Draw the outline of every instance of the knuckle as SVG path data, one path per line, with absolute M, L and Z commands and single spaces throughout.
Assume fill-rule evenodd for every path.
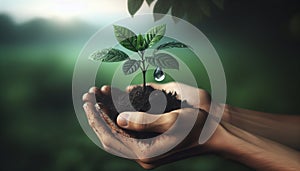
M 95 125 L 95 123 L 94 119 L 90 118 L 88 118 L 89 124 L 93 129 Z
M 94 95 L 90 93 L 86 93 L 82 96 L 82 100 L 85 102 L 90 102 L 95 103 L 96 102 L 95 95 Z
M 102 137 L 101 142 L 104 149 L 109 150 L 112 146 L 112 144 L 110 140 L 106 137 Z
M 109 150 L 110 149 L 110 145 L 102 142 L 102 145 L 105 150 Z
M 134 129 L 138 131 L 141 131 L 146 130 L 147 126 L 147 124 L 142 124 L 136 123 L 138 124 L 134 124 Z
M 107 152 L 111 152 L 111 146 L 106 144 L 101 143 L 103 144 L 102 145 L 103 149 Z
M 129 120 L 133 121 L 130 123 L 133 124 L 128 126 L 131 126 L 134 130 L 138 131 L 142 131 L 146 129 L 148 127 L 146 118 L 145 118 L 143 113 L 137 113 L 136 116 L 135 114 L 133 118 L 131 115 L 131 118 Z
M 82 97 L 82 101 L 87 102 L 85 101 L 89 101 L 89 93 L 85 93 Z
M 94 86 L 89 89 L 89 93 L 94 93 L 98 91 L 98 88 Z

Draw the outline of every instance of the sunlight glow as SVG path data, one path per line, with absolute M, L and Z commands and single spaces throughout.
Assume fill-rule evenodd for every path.
M 27 0 L 26 3 L 21 0 L 1 0 L 0 13 L 6 13 L 10 15 L 18 22 L 22 22 L 27 21 L 33 18 L 44 18 L 49 19 L 54 18 L 60 20 L 68 20 L 77 18 L 91 23 L 105 23 L 125 17 L 129 17 L 130 16 L 127 9 L 127 0 L 69 0 L 45 0 L 41 1 L 35 0 Z M 142 7 L 138 12 L 138 14 L 144 13 L 148 13 L 152 11 L 145 2 Z

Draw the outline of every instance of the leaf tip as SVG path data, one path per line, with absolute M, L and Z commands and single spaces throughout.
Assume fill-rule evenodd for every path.
M 116 29 L 119 27 L 122 27 L 119 25 L 115 25 L 114 23 L 113 28 Z

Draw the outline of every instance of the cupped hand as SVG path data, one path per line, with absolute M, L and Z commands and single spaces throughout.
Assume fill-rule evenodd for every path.
M 200 101 L 194 101 L 193 98 L 186 98 L 187 102 L 195 107 L 195 108 L 184 108 L 158 115 L 154 115 L 141 112 L 124 112 L 119 115 L 117 119 L 118 126 L 114 125 L 112 126 L 120 127 L 127 130 L 139 132 L 150 132 L 159 133 L 160 135 L 150 140 L 136 139 L 125 136 L 111 127 L 113 123 L 108 124 L 105 121 L 105 116 L 109 114 L 109 110 L 105 106 L 100 104 L 95 106 L 95 96 L 105 101 L 110 99 L 110 91 L 117 91 L 123 93 L 119 90 L 104 86 L 100 89 L 96 88 L 91 88 L 89 92 L 83 96 L 84 105 L 84 109 L 88 118 L 89 123 L 97 135 L 101 142 L 104 149 L 113 154 L 123 157 L 134 159 L 143 167 L 147 169 L 157 167 L 161 165 L 196 155 L 218 151 L 222 143 L 220 143 L 225 131 L 220 125 L 211 138 L 205 144 L 199 145 L 198 140 L 203 126 L 207 116 L 206 110 L 209 109 L 210 99 L 208 94 L 204 91 L 179 83 L 169 83 L 161 85 L 155 84 L 150 85 L 157 89 L 163 89 L 167 91 L 176 91 L 180 99 L 181 97 L 181 90 L 187 91 L 191 95 L 183 97 L 192 97 L 195 95 L 195 91 L 200 94 Z M 159 154 L 167 149 L 170 149 L 165 152 L 161 154 Z M 201 108 L 205 110 L 195 109 L 196 108 Z M 189 123 L 195 123 L 192 125 Z

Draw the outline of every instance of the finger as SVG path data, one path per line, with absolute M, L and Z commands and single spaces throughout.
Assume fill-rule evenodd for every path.
M 140 85 L 129 85 L 131 86 L 127 86 L 125 90 L 128 94 L 130 91 L 132 91 L 132 89 L 138 86 L 142 86 Z
M 122 114 L 121 112 L 117 118 L 117 124 L 122 128 L 134 131 L 145 132 L 151 132 L 162 133 L 168 130 L 176 120 L 179 113 L 175 112 L 171 112 L 163 114 L 150 114 L 142 112 L 123 112 Z
M 89 93 L 85 93 L 82 97 L 83 102 L 90 102 L 94 104 L 97 102 L 101 102 L 102 103 L 108 100 L 109 96 L 108 95 L 108 91 L 109 91 L 112 89 L 108 86 L 102 86 L 101 89 L 97 87 L 91 87 L 88 92 Z
M 121 95 L 125 94 L 125 92 L 120 90 L 120 89 L 112 87 L 105 85 L 101 87 L 101 93 L 103 93 L 105 95 L 110 97 L 113 96 L 117 97 Z
M 104 149 L 108 152 L 112 153 L 115 155 L 122 156 L 126 156 L 129 158 L 134 158 L 135 154 L 127 147 L 123 144 L 117 139 L 114 136 L 110 130 L 107 126 L 107 125 L 102 119 L 99 114 L 95 111 L 94 106 L 91 102 L 86 102 L 83 106 L 85 112 L 87 116 L 89 124 L 96 134 L 97 136 L 100 140 Z
M 101 92 L 101 90 L 97 87 L 93 86 L 95 87 L 91 87 L 88 92 L 92 94 L 100 94 Z
M 106 98 L 105 95 L 101 89 L 97 87 L 91 87 L 88 92 L 89 93 L 85 93 L 82 98 L 83 102 L 90 102 L 94 104 L 98 101 L 102 101 L 98 99 L 104 99 Z M 103 87 L 102 88 L 103 90 Z
M 212 152 L 211 148 L 205 145 L 199 145 L 198 143 L 194 143 L 192 142 L 196 139 L 187 140 L 190 142 L 188 143 L 184 143 L 184 141 L 171 150 L 164 154 L 156 157 L 140 159 L 135 162 L 137 162 L 144 168 L 154 168 L 170 163 L 180 160 L 195 156 L 201 154 L 207 154 Z
M 96 87 L 92 87 L 89 89 L 89 93 L 91 93 L 97 95 L 110 95 L 110 93 L 112 89 L 111 87 L 107 85 L 104 85 L 100 88 Z
M 172 149 L 176 151 L 178 150 L 198 144 L 195 140 L 198 140 L 201 130 L 202 122 L 203 118 L 201 113 L 195 109 L 186 108 L 178 110 L 172 112 L 178 113 L 178 117 L 176 120 L 166 132 L 156 137 L 154 141 L 141 141 L 146 144 L 150 142 L 152 148 L 145 148 L 139 146 L 139 149 L 142 149 L 140 153 L 136 152 L 137 156 L 141 159 L 146 159 L 161 155 L 162 152 L 166 151 L 167 149 L 171 150 Z
M 112 103 L 112 98 L 111 96 L 117 97 L 125 93 L 125 92 L 122 91 L 116 88 L 111 87 L 107 85 L 104 85 L 100 88 L 96 87 L 92 87 L 89 89 L 89 93 L 84 94 L 83 97 L 83 101 L 85 102 L 89 101 L 93 103 L 99 102 L 105 104 L 110 103 L 108 104 Z
M 101 92 L 102 93 L 106 95 L 108 95 L 111 90 L 111 87 L 107 85 L 103 85 L 100 90 Z
M 82 101 L 85 102 L 90 102 L 94 104 L 96 103 L 96 98 L 94 94 L 90 93 L 85 93 L 82 97 Z

